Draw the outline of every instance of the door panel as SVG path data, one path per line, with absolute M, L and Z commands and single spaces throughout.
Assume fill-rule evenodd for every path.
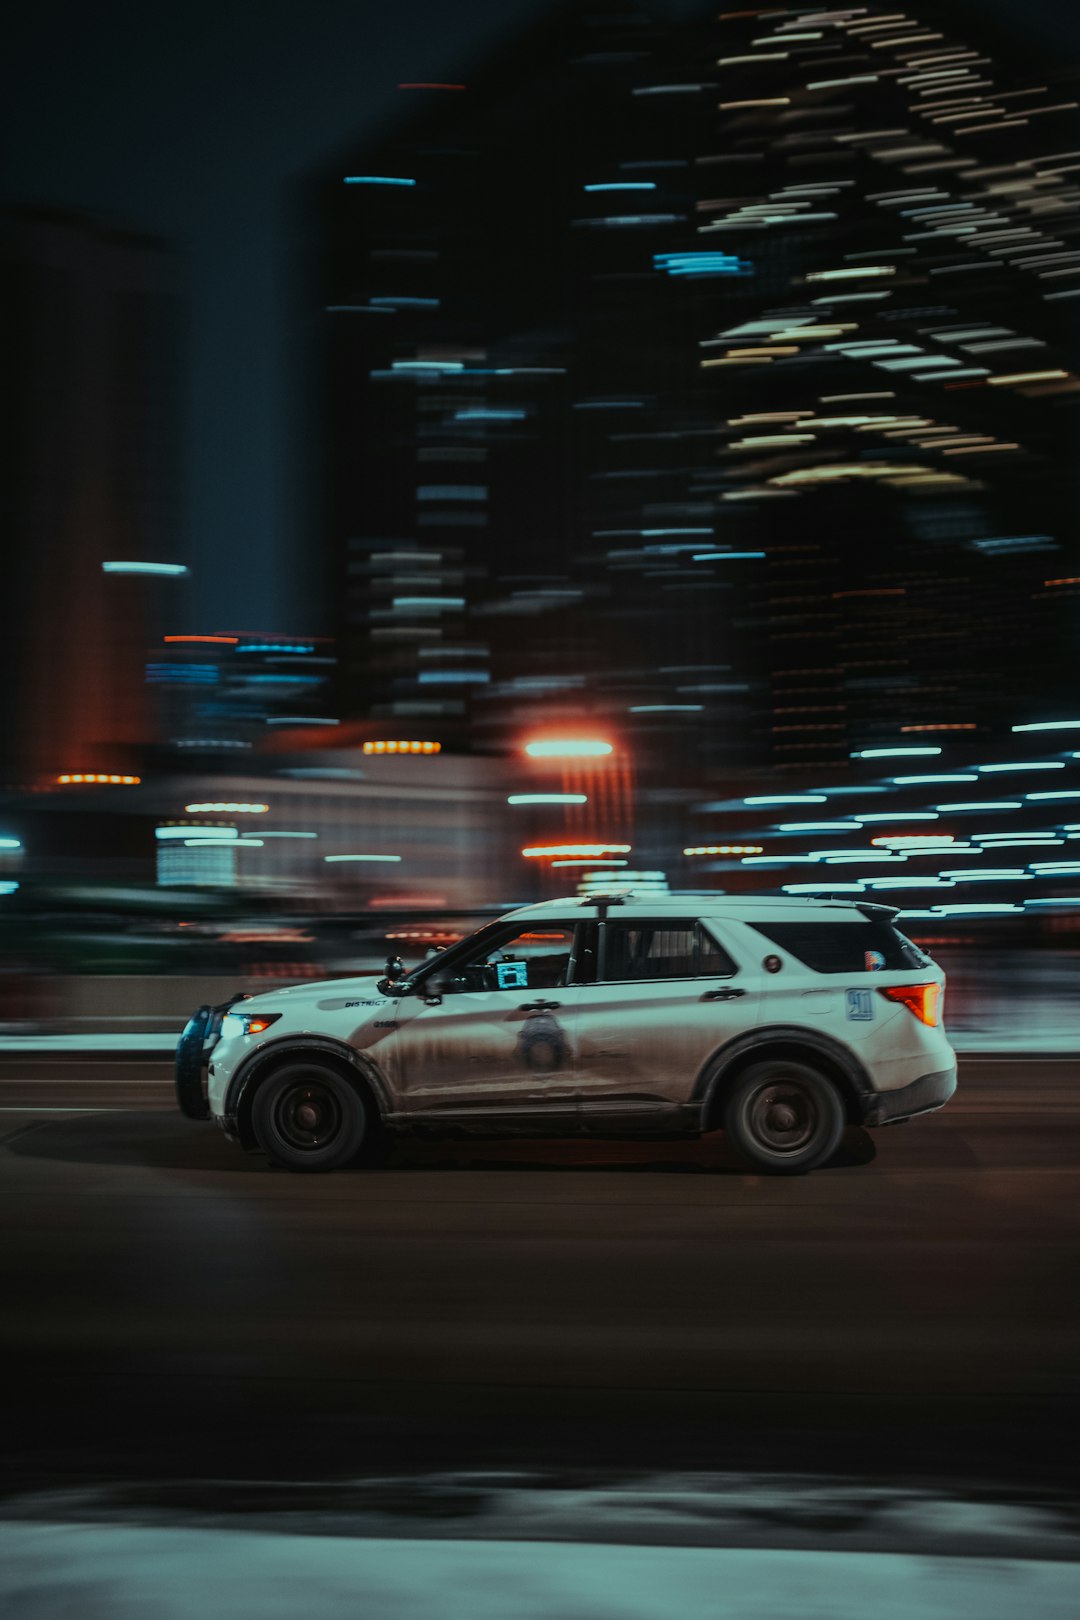
M 578 1008 L 578 1084 L 583 1127 L 593 1133 L 695 1128 L 696 1110 L 687 1106 L 700 1068 L 717 1048 L 755 1023 L 759 997 L 756 978 L 744 973 L 711 927 L 702 935 L 694 921 L 659 920 L 655 923 L 637 921 L 607 923 L 601 951 L 601 983 L 580 989 Z
M 575 1056 L 576 1008 L 581 989 L 561 982 L 574 973 L 574 939 L 580 924 L 543 923 L 487 942 L 478 955 L 452 961 L 444 978 L 427 984 L 428 996 L 404 997 L 398 1002 L 394 1057 L 407 1113 L 414 1122 L 477 1130 L 564 1134 L 577 1128 Z

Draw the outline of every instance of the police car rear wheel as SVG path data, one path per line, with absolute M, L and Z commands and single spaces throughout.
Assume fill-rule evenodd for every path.
M 803 1174 L 826 1162 L 837 1150 L 845 1124 L 844 1105 L 834 1085 L 815 1068 L 795 1062 L 781 1061 L 756 1063 L 737 1079 L 724 1111 L 724 1130 L 741 1158 L 752 1168 L 776 1174 Z
M 260 1086 L 253 1102 L 252 1123 L 259 1146 L 276 1162 L 294 1170 L 309 1172 L 337 1170 L 357 1157 L 367 1133 L 367 1114 L 363 1099 L 344 1076 L 332 1067 L 314 1062 L 295 1062 L 273 1072 Z

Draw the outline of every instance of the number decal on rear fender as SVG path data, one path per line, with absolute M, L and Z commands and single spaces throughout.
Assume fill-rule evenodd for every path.
M 852 1020 L 863 1021 L 872 1020 L 874 1016 L 872 994 L 871 990 L 855 989 L 849 989 L 846 993 L 846 999 L 847 1017 Z

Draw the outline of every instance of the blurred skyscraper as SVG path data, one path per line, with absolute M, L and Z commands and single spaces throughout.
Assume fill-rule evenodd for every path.
M 319 183 L 325 296 L 326 472 L 330 599 L 341 639 L 342 713 L 385 721 L 414 717 L 473 750 L 503 747 L 551 726 L 603 727 L 653 788 L 757 769 L 844 770 L 859 747 L 912 734 L 989 733 L 1066 701 L 1075 649 L 1074 413 L 1080 388 L 1069 364 L 1079 283 L 1075 99 L 1056 74 L 1035 81 L 960 37 L 942 8 L 714 13 L 677 25 L 591 4 L 560 11 L 464 85 L 402 85 L 402 120 L 378 147 L 347 152 Z
M 177 260 L 163 243 L 76 218 L 25 212 L 3 218 L 4 374 L 8 408 L 3 444 L 5 525 L 4 588 L 0 592 L 1 754 L 7 785 L 39 785 L 62 773 L 127 773 L 154 731 L 144 678 L 145 650 L 180 606 L 186 570 L 175 557 L 181 489 L 180 362 L 182 291 Z

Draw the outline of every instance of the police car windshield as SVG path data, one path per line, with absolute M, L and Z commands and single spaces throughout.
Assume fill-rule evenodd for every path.
M 424 962 L 397 982 L 407 984 L 411 988 L 418 987 L 434 974 L 442 975 L 448 968 L 452 968 L 464 956 L 471 953 L 488 938 L 501 934 L 505 936 L 506 928 L 505 922 L 497 921 L 488 924 Z

